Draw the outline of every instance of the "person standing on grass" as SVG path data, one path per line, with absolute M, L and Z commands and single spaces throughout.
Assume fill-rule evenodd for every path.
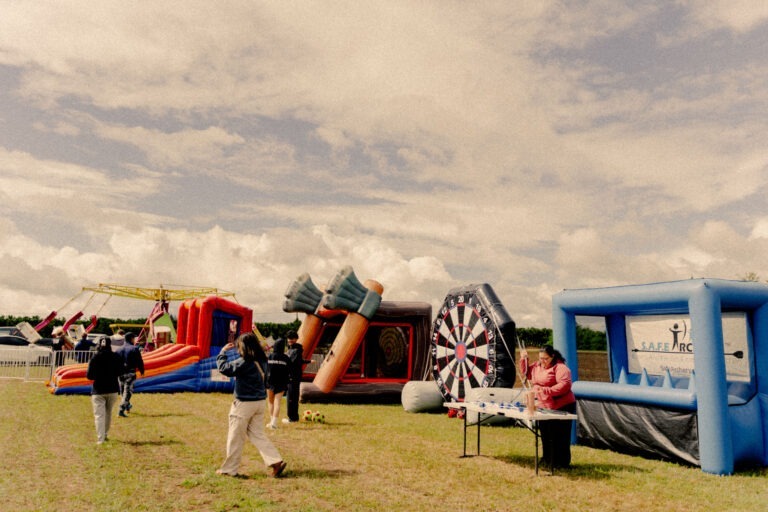
M 139 371 L 143 377 L 145 371 L 143 359 L 141 352 L 138 347 L 134 345 L 135 333 L 130 332 L 125 335 L 123 346 L 116 351 L 123 359 L 125 367 L 125 373 L 119 377 L 120 393 L 122 398 L 120 406 L 119 416 L 123 417 L 127 417 L 126 412 L 132 409 L 131 400 L 136 379 L 136 372 Z
M 536 396 L 539 407 L 572 413 L 576 412 L 576 399 L 571 389 L 572 383 L 571 370 L 566 366 L 564 357 L 550 345 L 539 348 L 539 361 L 534 363 L 529 363 L 527 350 L 523 349 L 520 353 L 520 372 L 528 379 Z M 565 468 L 570 466 L 571 458 L 570 444 L 571 440 L 572 421 L 557 420 L 539 422 L 543 453 L 543 460 L 549 463 L 552 467 Z
M 234 391 L 234 399 L 229 412 L 229 425 L 226 449 L 226 458 L 216 473 L 222 475 L 237 476 L 246 437 L 257 447 L 264 462 L 271 470 L 271 477 L 279 477 L 285 469 L 286 465 L 276 448 L 265 434 L 264 426 L 265 400 L 266 402 L 265 376 L 267 357 L 257 337 L 252 331 L 239 336 L 234 343 L 227 343 L 221 350 L 216 359 L 218 369 L 222 375 L 235 378 Z M 239 356 L 230 362 L 227 352 L 236 346 Z
M 97 444 L 101 444 L 108 440 L 108 435 L 110 428 L 113 409 L 118 400 L 119 383 L 117 378 L 124 373 L 123 359 L 111 350 L 111 340 L 105 336 L 100 338 L 97 343 L 97 352 L 89 362 L 86 375 L 88 379 L 93 381 L 91 394 L 91 398 L 97 436 Z
M 303 359 L 303 346 L 298 341 L 298 336 L 295 331 L 289 330 L 286 334 L 286 338 L 288 342 L 288 356 L 289 360 L 288 371 L 288 382 L 286 394 L 287 400 L 287 418 L 282 419 L 284 423 L 299 422 L 299 411 L 300 386 L 302 378 L 304 365 L 313 361 Z
M 290 362 L 289 358 L 285 354 L 285 342 L 282 338 L 277 340 L 274 344 L 272 353 L 268 356 L 267 381 L 267 395 L 269 410 L 270 421 L 268 425 L 269 429 L 277 429 L 277 425 L 282 399 L 288 384 L 288 371 Z

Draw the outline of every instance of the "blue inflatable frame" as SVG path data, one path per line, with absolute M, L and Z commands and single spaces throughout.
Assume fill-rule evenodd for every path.
M 721 475 L 732 474 L 737 465 L 768 465 L 768 307 L 768 286 L 762 283 L 716 279 L 692 279 L 683 281 L 593 289 L 565 290 L 553 296 L 553 324 L 554 346 L 565 356 L 574 378 L 574 392 L 577 398 L 671 410 L 689 410 L 696 416 L 698 432 L 698 459 L 702 471 Z M 690 378 L 673 383 L 669 374 L 649 377 L 643 369 L 642 375 L 627 374 L 629 357 L 627 345 L 627 315 L 677 315 L 688 314 L 695 339 L 693 350 L 693 372 Z M 608 362 L 611 383 L 578 381 L 578 358 L 576 342 L 576 316 L 604 316 L 608 341 Z M 747 323 L 750 374 L 748 383 L 727 381 L 722 322 L 724 312 L 743 313 Z

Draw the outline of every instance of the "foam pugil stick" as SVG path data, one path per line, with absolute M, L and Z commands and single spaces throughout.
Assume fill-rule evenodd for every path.
M 291 283 L 284 294 L 286 298 L 283 303 L 283 311 L 288 312 L 302 312 L 306 314 L 297 332 L 299 337 L 298 342 L 303 346 L 303 359 L 310 360 L 319 340 L 324 320 L 318 315 L 318 311 L 321 307 L 322 292 L 316 287 L 308 273 L 304 273 Z
M 375 280 L 367 280 L 362 285 L 355 275 L 351 267 L 345 267 L 331 281 L 326 288 L 322 303 L 325 308 L 345 310 L 349 312 L 336 337 L 313 382 L 322 392 L 327 393 L 333 389 L 340 377 L 347 369 L 368 328 L 371 319 L 379 308 L 383 286 Z

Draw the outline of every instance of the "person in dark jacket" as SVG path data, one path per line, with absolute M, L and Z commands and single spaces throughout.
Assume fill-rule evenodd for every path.
M 286 333 L 286 338 L 288 342 L 288 357 L 290 361 L 288 368 L 288 375 L 289 379 L 286 393 L 287 401 L 287 418 L 282 420 L 284 423 L 299 422 L 299 404 L 300 386 L 302 378 L 304 365 L 313 361 L 303 359 L 303 346 L 298 341 L 298 335 L 295 331 L 291 330 Z
M 269 355 L 267 373 L 267 397 L 269 409 L 270 421 L 268 427 L 272 429 L 277 429 L 277 423 L 280 411 L 281 402 L 288 385 L 288 372 L 290 360 L 285 353 L 285 340 L 279 338 L 274 344 L 272 353 Z
M 117 378 L 124 373 L 123 359 L 112 351 L 110 339 L 102 336 L 97 343 L 97 352 L 89 362 L 86 375 L 88 379 L 93 381 L 91 395 L 92 404 L 97 436 L 97 444 L 101 444 L 108 440 L 108 435 L 110 428 L 113 409 L 118 400 L 119 383 Z
M 267 357 L 255 334 L 251 332 L 240 335 L 234 343 L 229 343 L 223 347 L 216 360 L 219 373 L 229 377 L 234 377 L 234 399 L 229 412 L 229 425 L 226 450 L 226 458 L 216 473 L 224 475 L 237 476 L 242 456 L 242 451 L 247 438 L 257 447 L 264 462 L 271 470 L 271 477 L 279 477 L 287 466 L 276 448 L 264 433 L 264 419 L 266 392 L 265 388 Z M 239 356 L 231 361 L 226 353 L 236 346 Z
M 123 417 L 127 417 L 126 412 L 132 410 L 132 405 L 130 401 L 132 397 L 137 370 L 143 376 L 145 371 L 143 359 L 141 352 L 138 347 L 134 345 L 135 333 L 130 332 L 125 335 L 123 346 L 116 351 L 123 359 L 125 366 L 125 372 L 119 377 L 120 388 L 120 392 L 122 399 L 120 406 L 119 416 Z
M 76 358 L 78 363 L 83 363 L 88 362 L 89 358 L 91 354 L 87 353 L 93 348 L 95 347 L 95 344 L 88 339 L 88 334 L 84 332 L 80 340 L 75 344 L 74 349 L 76 353 Z

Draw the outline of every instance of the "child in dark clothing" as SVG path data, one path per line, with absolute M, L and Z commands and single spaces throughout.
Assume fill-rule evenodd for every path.
M 283 419 L 284 423 L 299 422 L 299 415 L 298 411 L 299 407 L 300 389 L 304 365 L 313 361 L 303 359 L 303 346 L 298 341 L 298 335 L 295 331 L 291 330 L 286 333 L 286 338 L 288 342 L 288 357 L 290 362 L 288 366 L 288 383 L 286 395 L 287 397 L 287 414 L 288 418 Z
M 277 423 L 280 411 L 281 402 L 288 385 L 288 375 L 290 360 L 285 353 L 285 340 L 278 338 L 273 347 L 273 351 L 268 358 L 267 381 L 267 398 L 269 409 L 270 421 L 268 428 L 273 429 L 277 429 Z

